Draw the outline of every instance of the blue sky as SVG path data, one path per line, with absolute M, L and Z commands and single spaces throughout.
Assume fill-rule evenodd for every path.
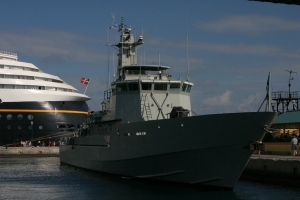
M 298 72 L 293 75 L 291 91 L 300 91 L 300 6 L 257 2 L 242 0 L 185 0 L 153 0 L 149 1 L 137 0 L 87 0 L 0 0 L 0 50 L 18 53 L 19 60 L 32 63 L 47 73 L 58 75 L 64 80 L 78 89 L 82 94 L 86 87 L 79 82 L 81 77 L 89 77 L 91 81 L 86 94 L 92 98 L 88 103 L 93 110 L 100 110 L 103 97 L 103 91 L 107 89 L 108 75 L 108 49 L 106 45 L 108 38 L 108 27 L 112 24 L 111 15 L 115 14 L 115 24 L 119 24 L 123 16 L 127 25 L 135 28 L 134 33 L 138 36 L 143 34 L 145 43 L 144 47 L 138 49 L 138 53 L 145 52 L 145 64 L 158 64 L 158 54 L 162 65 L 171 66 L 170 72 L 174 79 L 185 78 L 187 74 L 187 32 L 188 36 L 189 66 L 190 78 L 194 85 L 191 96 L 192 110 L 199 114 L 253 111 L 257 111 L 266 94 L 266 85 L 268 73 L 272 72 L 272 91 L 288 91 L 289 74 L 284 70 L 292 70 Z M 111 42 L 117 42 L 119 36 L 115 33 L 111 33 Z M 110 80 L 113 80 L 113 63 L 110 59 Z

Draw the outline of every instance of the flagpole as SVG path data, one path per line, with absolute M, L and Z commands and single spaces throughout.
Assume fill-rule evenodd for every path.
M 87 89 L 90 81 L 90 77 L 89 80 L 89 81 L 84 92 L 84 96 L 85 94 Z

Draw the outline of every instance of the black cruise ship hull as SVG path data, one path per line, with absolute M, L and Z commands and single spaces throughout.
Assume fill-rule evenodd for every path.
M 40 140 L 44 140 L 47 145 L 49 141 L 59 141 L 63 137 L 68 137 L 66 131 L 72 134 L 85 119 L 88 112 L 88 107 L 85 101 L 57 101 L 55 102 L 4 102 L 0 104 L 0 145 L 17 143 L 21 141 L 30 140 L 36 141 Z

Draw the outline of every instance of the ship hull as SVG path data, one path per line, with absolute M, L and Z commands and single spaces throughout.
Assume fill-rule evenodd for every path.
M 4 102 L 0 104 L 0 144 L 2 145 L 16 143 L 27 140 L 33 140 L 37 143 L 37 140 L 44 140 L 46 143 L 48 140 L 55 141 L 59 141 L 58 133 L 66 132 L 68 128 L 72 132 L 78 128 L 78 127 L 87 116 L 88 107 L 85 101 L 39 101 L 37 102 Z M 64 135 L 68 138 L 70 136 Z
M 210 115 L 180 118 L 123 124 L 117 124 L 108 129 L 106 133 L 94 134 L 87 136 L 75 138 L 70 145 L 64 145 L 60 147 L 60 155 L 61 163 L 92 170 L 133 178 L 147 178 L 151 179 L 225 188 L 229 190 L 233 188 L 247 163 L 252 153 L 249 148 L 249 144 L 261 140 L 265 133 L 264 129 L 265 125 L 269 126 L 276 116 L 276 113 L 235 113 L 231 114 L 226 114 Z

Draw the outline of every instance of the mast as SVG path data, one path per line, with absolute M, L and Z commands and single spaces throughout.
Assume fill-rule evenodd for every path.
M 289 91 L 289 98 L 291 98 L 290 88 L 291 86 L 291 80 L 293 80 L 293 77 L 291 77 L 292 72 L 293 73 L 298 73 L 291 70 L 290 71 L 288 70 L 284 70 L 290 73 L 289 80 L 289 85 L 288 83 Z
M 130 65 L 137 65 L 136 47 L 143 44 L 143 38 L 141 35 L 138 40 L 139 41 L 134 42 L 134 36 L 131 32 L 132 28 L 128 28 L 125 24 L 124 22 L 124 18 L 122 17 L 118 30 L 121 34 L 120 35 L 120 41 L 118 44 L 114 45 L 115 47 L 119 48 L 118 59 L 118 68 L 117 77 L 122 78 L 124 75 L 122 71 L 123 66 Z

